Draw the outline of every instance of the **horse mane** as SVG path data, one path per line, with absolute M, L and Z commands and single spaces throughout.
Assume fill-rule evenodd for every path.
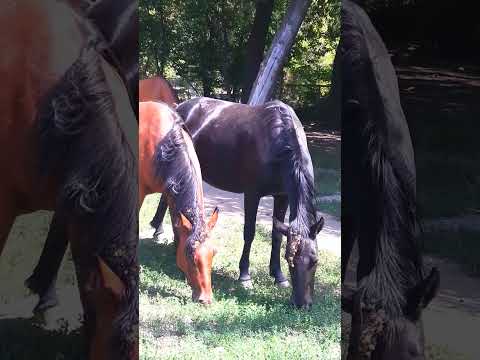
M 126 353 L 131 346 L 131 342 L 138 338 L 138 268 L 137 261 L 138 223 L 138 197 L 137 160 L 120 126 L 109 87 L 102 69 L 101 60 L 94 42 L 90 42 L 81 52 L 78 58 L 65 73 L 61 79 L 41 100 L 37 117 L 39 139 L 38 146 L 40 173 L 44 178 L 55 176 L 59 181 L 60 187 L 55 211 L 67 220 L 74 219 L 90 242 L 84 246 L 90 247 L 93 254 L 101 257 L 122 280 L 126 287 L 124 305 L 115 322 L 115 329 L 112 351 L 116 354 Z
M 200 211 L 201 206 L 201 200 L 197 195 L 197 190 L 199 186 L 200 176 L 196 172 L 195 167 L 191 159 L 188 155 L 188 147 L 182 130 L 183 122 L 179 115 L 172 110 L 171 113 L 174 114 L 175 122 L 173 127 L 157 146 L 154 157 L 155 175 L 164 179 L 166 183 L 167 193 L 174 201 L 176 212 L 185 215 L 192 225 L 192 234 L 188 237 L 186 247 L 186 254 L 189 259 L 193 260 L 195 247 L 195 242 L 205 242 L 205 237 L 203 231 L 205 223 L 203 215 Z
M 272 101 L 265 104 L 264 108 L 268 111 L 265 121 L 270 122 L 273 128 L 279 128 L 280 134 L 275 138 L 273 150 L 277 160 L 281 163 L 284 181 L 288 190 L 289 194 L 293 194 L 293 199 L 288 201 L 294 205 L 290 207 L 290 218 L 291 226 L 304 238 L 309 238 L 311 225 L 316 221 L 316 210 L 314 204 L 315 195 L 313 167 L 302 125 L 292 108 L 280 101 Z
M 358 151 L 362 178 L 367 182 L 368 203 L 362 204 L 364 211 L 369 213 L 370 222 L 361 226 L 367 226 L 374 251 L 373 270 L 358 284 L 364 303 L 378 305 L 385 311 L 392 324 L 399 324 L 394 320 L 403 316 L 409 292 L 423 277 L 423 264 L 420 250 L 421 246 L 417 236 L 418 223 L 416 207 L 415 173 L 412 173 L 412 158 L 399 156 L 397 147 L 392 145 L 387 135 L 388 130 L 387 115 L 382 92 L 375 76 L 373 59 L 369 55 L 369 50 L 364 37 L 371 35 L 358 25 L 356 16 L 345 16 L 345 10 L 342 6 L 342 27 L 349 44 L 345 46 L 346 53 L 342 55 L 350 60 L 345 66 L 349 69 L 344 76 L 362 80 L 362 86 L 351 86 L 359 92 L 346 95 L 350 104 L 357 107 L 355 125 L 361 127 L 358 134 L 360 147 Z M 387 328 L 387 338 L 391 339 L 396 325 Z M 366 15 L 361 11 L 358 15 L 364 21 Z M 347 90 L 344 86 L 343 93 L 347 94 Z

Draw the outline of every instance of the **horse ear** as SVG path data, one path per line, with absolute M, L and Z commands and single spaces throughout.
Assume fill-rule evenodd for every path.
M 183 227 L 189 232 L 191 231 L 193 227 L 189 219 L 181 212 L 180 213 L 180 225 Z
M 273 218 L 273 229 L 279 232 L 285 236 L 287 236 L 289 227 L 274 217 Z
M 125 286 L 121 279 L 115 274 L 107 264 L 103 261 L 101 257 L 97 256 L 98 266 L 102 287 L 110 290 L 117 300 L 120 301 L 124 297 L 125 293 Z
M 437 268 L 432 268 L 432 269 L 428 277 L 421 281 L 410 293 L 408 299 L 407 310 L 409 314 L 415 318 L 419 316 L 422 310 L 426 308 L 431 301 L 436 295 L 438 291 L 440 283 L 440 274 Z
M 311 226 L 310 231 L 310 238 L 315 239 L 315 238 L 320 231 L 321 231 L 324 225 L 324 219 L 325 218 L 321 217 L 320 218 L 315 224 Z
M 219 211 L 218 207 L 215 207 L 214 211 L 213 211 L 208 223 L 208 228 L 209 230 L 213 229 L 217 222 L 218 218 Z

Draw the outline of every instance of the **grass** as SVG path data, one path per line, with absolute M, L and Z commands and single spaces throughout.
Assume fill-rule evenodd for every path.
M 340 359 L 340 316 L 339 299 L 340 259 L 327 253 L 321 253 L 321 263 L 317 271 L 315 304 L 310 312 L 294 310 L 288 304 L 291 289 L 278 289 L 268 274 L 268 266 L 270 251 L 270 234 L 258 227 L 251 254 L 251 271 L 255 289 L 246 290 L 238 286 L 236 280 L 238 276 L 238 263 L 243 243 L 242 236 L 242 219 L 230 218 L 217 225 L 212 234 L 212 240 L 220 251 L 215 259 L 212 277 L 215 301 L 211 306 L 205 307 L 191 302 L 191 290 L 175 264 L 174 245 L 169 241 L 159 243 L 149 240 L 141 241 L 139 255 L 141 264 L 140 307 L 141 359 L 316 359 Z M 153 195 L 147 198 L 140 214 L 140 229 L 145 230 L 158 202 L 158 196 Z

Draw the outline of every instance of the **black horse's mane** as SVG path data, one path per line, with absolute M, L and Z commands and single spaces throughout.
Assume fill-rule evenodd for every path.
M 201 205 L 197 193 L 197 189 L 203 185 L 200 182 L 200 174 L 197 173 L 191 159 L 188 154 L 187 144 L 183 132 L 183 121 L 179 115 L 172 110 L 171 112 L 175 119 L 175 123 L 172 128 L 157 146 L 154 159 L 155 165 L 156 176 L 165 180 L 167 189 L 166 192 L 174 201 L 176 213 L 182 212 L 188 219 L 192 225 L 192 234 L 188 237 L 186 247 L 186 253 L 189 259 L 193 260 L 196 241 L 203 242 L 205 238 L 203 230 L 205 226 L 204 222 L 204 218 L 200 212 Z
M 299 233 L 303 238 L 309 238 L 310 234 L 310 227 L 316 220 L 316 210 L 314 204 L 315 194 L 313 168 L 310 155 L 308 150 L 302 125 L 292 108 L 285 104 L 279 101 L 272 101 L 265 104 L 264 107 L 268 113 L 264 120 L 271 123 L 274 128 L 278 127 L 280 131 L 279 135 L 275 138 L 274 145 L 272 149 L 274 155 L 281 164 L 281 168 L 283 173 L 283 178 L 289 194 L 293 195 L 293 205 L 290 209 L 290 217 L 291 225 L 295 231 Z
M 138 338 L 138 266 L 136 261 L 138 237 L 138 197 L 137 160 L 120 126 L 110 91 L 101 64 L 101 59 L 96 49 L 95 41 L 91 41 L 81 52 L 79 57 L 67 71 L 61 79 L 43 98 L 39 106 L 38 118 L 40 174 L 46 178 L 55 176 L 59 180 L 60 188 L 57 199 L 56 214 L 70 222 L 74 221 L 89 242 L 84 245 L 92 254 L 100 256 L 122 280 L 126 287 L 124 302 L 129 306 L 122 306 L 122 311 L 116 318 L 113 351 L 120 356 L 127 353 L 132 341 Z
M 362 210 L 369 213 L 370 222 L 361 226 L 368 226 L 371 242 L 371 246 L 374 250 L 374 261 L 371 273 L 362 280 L 358 287 L 364 302 L 381 306 L 395 325 L 395 320 L 404 316 L 409 292 L 423 277 L 423 268 L 420 243 L 417 236 L 418 225 L 416 206 L 415 178 L 410 161 L 415 161 L 407 156 L 399 156 L 397 146 L 391 144 L 387 136 L 388 126 L 382 91 L 374 72 L 374 61 L 369 54 L 365 40 L 366 34 L 362 33 L 356 21 L 358 17 L 342 15 L 342 24 L 348 44 L 345 48 L 344 58 L 348 58 L 343 76 L 353 79 L 362 79 L 362 84 L 353 84 L 353 94 L 347 94 L 344 87 L 345 96 L 350 98 L 348 106 L 355 109 L 352 114 L 355 118 L 349 122 L 358 127 L 357 140 L 360 147 L 357 153 L 361 171 L 361 178 L 367 182 L 369 198 L 368 203 L 362 204 Z M 396 326 L 390 326 L 386 338 L 391 338 Z M 347 108 L 344 112 L 349 112 L 353 109 Z

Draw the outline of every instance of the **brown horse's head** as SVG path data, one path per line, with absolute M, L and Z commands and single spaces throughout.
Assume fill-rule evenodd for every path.
M 349 296 L 342 293 L 342 309 L 352 314 L 352 321 L 349 347 L 347 360 L 380 360 L 384 359 L 395 360 L 420 360 L 425 359 L 424 350 L 424 337 L 422 319 L 421 314 L 437 293 L 439 285 L 439 272 L 434 267 L 428 277 L 424 279 L 407 293 L 406 304 L 401 315 L 394 318 L 388 315 L 387 309 L 375 304 L 369 304 L 363 295 L 361 290 L 354 292 Z
M 176 225 L 176 229 L 178 240 L 176 258 L 177 265 L 185 275 L 189 284 L 192 288 L 192 299 L 203 304 L 210 304 L 213 298 L 211 282 L 211 273 L 213 258 L 217 251 L 213 245 L 209 240 L 209 234 L 217 222 L 218 216 L 218 208 L 215 208 L 208 222 L 205 222 L 202 229 L 194 229 L 191 223 L 186 216 L 181 213 Z M 190 243 L 193 231 L 198 231 L 200 235 L 193 244 Z
M 119 325 L 117 321 L 119 315 L 122 311 L 122 306 L 125 306 L 126 288 L 123 282 L 110 268 L 101 258 L 97 256 L 97 266 L 91 271 L 85 287 L 87 309 L 93 308 L 95 309 L 95 323 L 93 329 L 93 324 L 87 329 L 91 338 L 90 352 L 89 359 L 96 360 L 112 359 L 118 357 L 118 350 L 114 341 L 118 332 Z M 134 328 L 128 337 L 129 341 L 128 346 L 128 355 L 126 358 L 130 360 L 138 360 L 139 356 L 138 343 L 138 334 Z M 91 313 L 87 310 L 86 313 L 91 315 Z

